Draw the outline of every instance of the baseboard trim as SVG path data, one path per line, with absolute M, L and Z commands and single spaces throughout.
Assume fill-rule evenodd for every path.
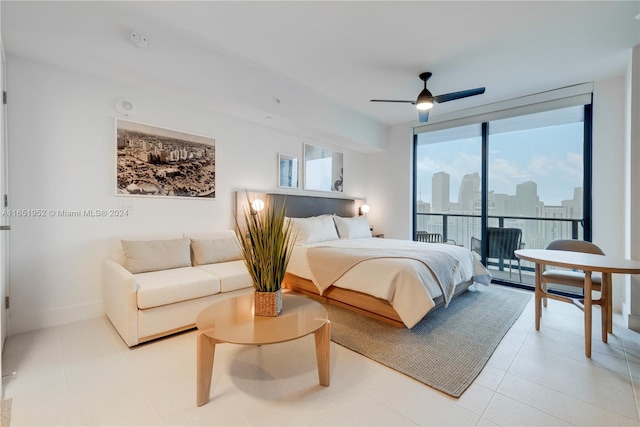
M 630 314 L 629 314 L 627 318 L 628 320 L 628 325 L 629 329 L 634 330 L 632 331 L 640 332 L 640 315 Z
M 9 312 L 8 327 L 8 337 L 17 334 L 66 324 L 91 318 L 99 317 L 104 315 L 102 300 L 96 302 L 67 307 L 55 310 L 25 315 L 19 315 Z

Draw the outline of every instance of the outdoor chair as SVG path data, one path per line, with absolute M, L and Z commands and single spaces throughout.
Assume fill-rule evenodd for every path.
M 436 233 L 431 233 L 424 231 L 418 231 L 416 234 L 416 241 L 420 242 L 431 243 L 445 243 L 442 234 Z M 447 239 L 446 242 L 450 242 L 453 244 L 457 244 L 453 239 Z
M 486 230 L 489 243 L 489 251 L 487 255 L 487 259 L 498 259 L 499 263 L 499 269 L 503 271 L 505 260 L 508 264 L 510 278 L 513 267 L 513 261 L 517 262 L 520 281 L 522 283 L 522 276 L 520 260 L 515 254 L 515 250 L 522 249 L 524 245 L 521 240 L 522 236 L 522 230 L 518 228 L 504 228 L 490 227 Z M 471 250 L 481 255 L 482 253 L 482 241 L 472 236 L 471 241 Z

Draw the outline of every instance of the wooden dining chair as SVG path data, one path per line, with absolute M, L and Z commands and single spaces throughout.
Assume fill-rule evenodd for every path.
M 570 286 L 584 289 L 585 274 L 581 271 L 550 269 L 544 271 L 542 275 L 541 284 L 542 290 L 546 293 L 548 284 L 556 284 Z M 590 242 L 578 240 L 557 240 L 552 242 L 547 246 L 546 250 L 557 250 L 588 253 L 592 254 L 605 255 L 603 251 L 596 245 Z M 592 282 L 592 290 L 600 293 L 607 303 L 609 320 L 608 325 L 608 332 L 612 333 L 611 273 L 606 273 L 602 274 L 598 273 L 593 273 L 591 278 Z M 543 305 L 547 307 L 547 298 L 543 297 Z M 603 291 L 608 294 L 602 295 Z

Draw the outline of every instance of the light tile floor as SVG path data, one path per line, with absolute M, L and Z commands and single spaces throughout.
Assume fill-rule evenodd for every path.
M 544 312 L 541 329 L 538 333 L 533 326 L 533 299 L 508 333 L 481 374 L 460 399 L 452 398 L 333 343 L 331 347 L 331 387 L 318 386 L 313 336 L 272 346 L 251 347 L 226 344 L 218 346 L 215 357 L 211 401 L 202 407 L 196 407 L 195 359 L 196 333 L 192 331 L 128 349 L 105 317 L 8 337 L 4 351 L 4 398 L 13 398 L 11 426 L 34 425 L 217 425 L 480 425 L 640 425 L 640 335 L 625 328 L 619 315 L 615 319 L 614 331 L 607 346 L 594 337 L 592 359 L 584 357 L 582 313 L 571 305 L 551 300 Z M 599 312 L 596 308 L 594 326 L 599 323 Z

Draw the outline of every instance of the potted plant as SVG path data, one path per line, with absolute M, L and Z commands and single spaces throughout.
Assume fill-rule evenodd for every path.
M 282 295 L 281 286 L 291 254 L 295 240 L 292 225 L 292 221 L 285 216 L 285 202 L 277 209 L 272 202 L 266 204 L 260 199 L 253 200 L 246 192 L 247 203 L 243 215 L 243 224 L 236 218 L 236 231 L 240 244 L 243 259 L 251 277 L 254 288 L 254 314 L 264 316 L 277 316 L 282 309 Z

